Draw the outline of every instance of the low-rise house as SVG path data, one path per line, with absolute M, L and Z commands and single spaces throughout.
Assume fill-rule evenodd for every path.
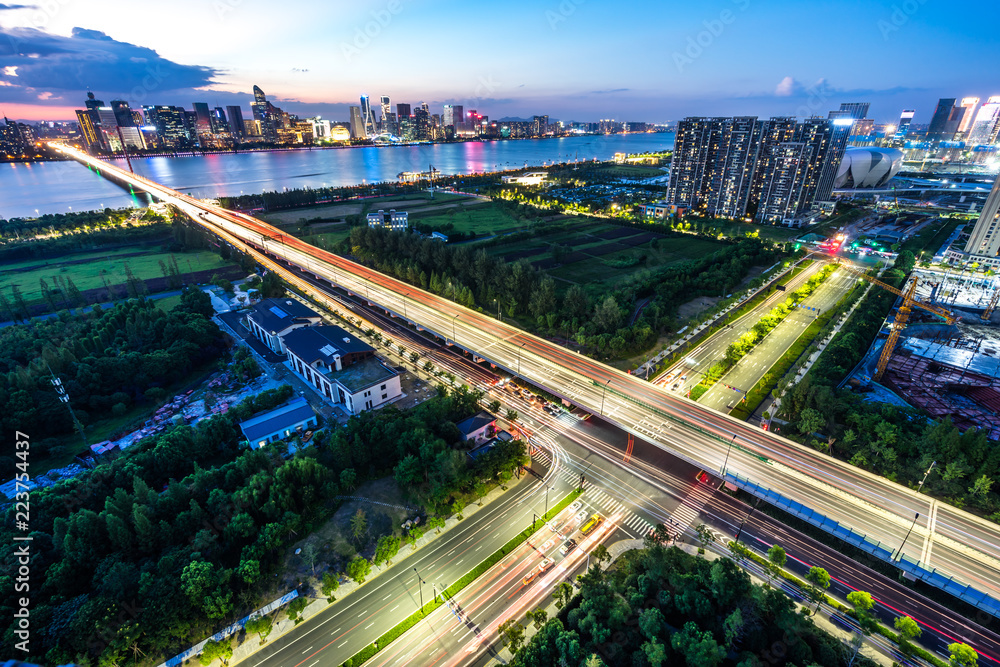
M 260 414 L 240 424 L 240 428 L 252 448 L 257 449 L 269 444 L 315 428 L 317 424 L 316 414 L 303 397 L 297 397 L 274 409 Z
M 485 411 L 481 411 L 475 415 L 459 422 L 456 425 L 465 441 L 477 444 L 484 442 L 493 436 L 495 430 L 496 418 L 491 414 Z
M 262 300 L 255 304 L 252 311 L 247 318 L 250 331 L 270 349 L 279 355 L 285 352 L 283 337 L 293 330 L 318 324 L 323 321 L 320 315 L 300 302 L 291 298 L 276 299 L 272 298 Z

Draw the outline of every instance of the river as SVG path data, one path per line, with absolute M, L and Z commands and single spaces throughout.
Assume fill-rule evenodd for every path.
M 400 171 L 423 172 L 433 167 L 445 175 L 500 170 L 576 160 L 611 159 L 616 152 L 635 153 L 671 149 L 674 142 L 674 133 L 598 135 L 546 139 L 344 148 L 147 158 L 131 160 L 134 171 L 155 181 L 200 198 L 255 193 L 295 188 L 352 185 L 364 182 L 395 181 Z M 94 172 L 74 162 L 0 163 L 0 219 L 66 212 L 146 205 L 147 195 L 131 195 Z

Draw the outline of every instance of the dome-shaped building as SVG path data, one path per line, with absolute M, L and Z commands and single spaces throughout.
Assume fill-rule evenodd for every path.
M 862 147 L 847 147 L 840 165 L 834 184 L 834 189 L 845 189 L 874 188 L 883 186 L 898 173 L 902 165 L 903 157 L 903 152 L 894 148 Z

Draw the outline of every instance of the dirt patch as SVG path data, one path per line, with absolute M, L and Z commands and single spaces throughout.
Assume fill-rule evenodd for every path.
M 285 554 L 282 583 L 286 590 L 294 587 L 300 582 L 306 583 L 315 590 L 319 590 L 319 581 L 326 570 L 342 573 L 348 562 L 359 553 L 370 559 L 373 554 L 375 544 L 380 536 L 392 533 L 402 535 L 400 527 L 403 522 L 416 516 L 417 512 L 403 508 L 415 505 L 405 498 L 392 476 L 366 483 L 354 490 L 342 492 L 364 500 L 350 500 L 341 505 L 330 519 L 311 534 L 290 547 Z M 359 544 L 353 538 L 351 530 L 351 520 L 360 508 L 364 512 L 368 521 L 369 531 Z
M 702 313 L 708 309 L 713 307 L 720 301 L 720 297 L 710 297 L 702 296 L 685 303 L 678 307 L 678 318 L 683 320 L 688 318 L 695 317 Z

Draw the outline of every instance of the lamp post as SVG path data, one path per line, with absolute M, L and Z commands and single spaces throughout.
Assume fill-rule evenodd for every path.
M 600 413 L 603 417 L 603 411 L 606 395 L 607 386 L 613 378 L 609 378 L 605 384 L 603 388 L 602 399 Z
M 932 461 L 932 462 L 927 470 L 918 486 L 917 493 L 920 493 L 925 481 L 930 473 L 936 465 L 936 461 Z
M 762 500 L 758 498 L 757 502 L 753 505 L 751 507 L 747 514 L 741 523 L 737 533 L 734 539 L 735 544 L 739 542 L 739 538 L 742 532 L 744 526 L 746 522 Z
M 457 344 L 456 335 L 456 322 L 461 313 L 457 313 L 453 318 L 453 344 Z
M 500 307 L 498 299 L 494 298 L 493 301 L 496 303 L 497 307 L 497 318 L 499 322 L 501 318 Z
M 422 610 L 423 606 L 422 597 L 422 586 L 423 582 L 416 568 L 414 566 L 413 570 L 416 574 L 418 581 L 418 588 L 420 592 L 419 594 L 420 600 L 420 609 Z
M 730 442 L 727 450 L 727 454 L 723 465 L 720 471 L 723 478 L 723 484 L 725 484 L 725 475 L 727 467 L 729 457 L 734 443 L 737 436 L 737 434 L 734 434 Z
M 527 341 L 523 342 L 518 348 L 517 376 L 520 376 L 520 368 L 521 356 L 521 352 L 524 346 L 526 345 Z
M 409 293 L 408 292 L 404 292 L 402 299 L 403 304 L 404 318 L 404 319 L 408 319 L 407 313 L 406 312 L 406 299 L 409 295 Z
M 916 512 L 914 519 L 904 539 L 899 548 L 897 556 L 891 559 L 891 561 L 896 561 L 902 557 L 902 552 L 908 538 L 914 527 L 916 522 L 921 514 Z

